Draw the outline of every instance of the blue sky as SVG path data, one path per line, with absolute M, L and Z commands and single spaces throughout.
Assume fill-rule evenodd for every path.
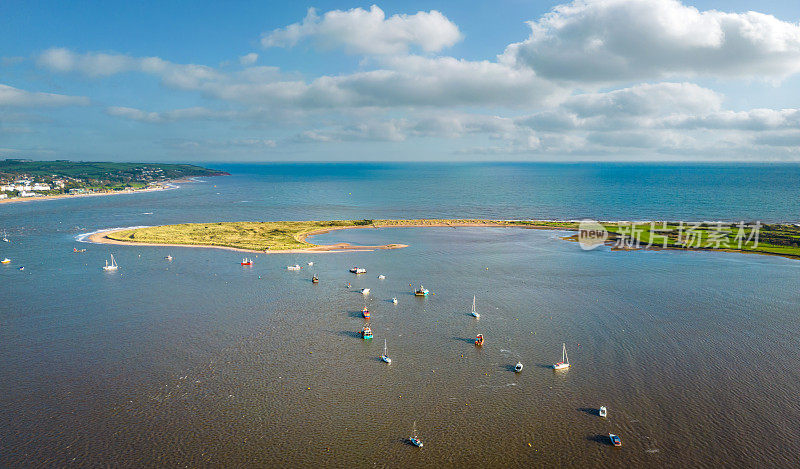
M 414 1 L 370 3 L 323 2 L 61 2 L 8 1 L 0 3 L 0 157 L 143 161 L 620 161 L 799 161 L 800 152 L 800 5 L 790 1 L 585 0 L 572 2 L 508 1 Z

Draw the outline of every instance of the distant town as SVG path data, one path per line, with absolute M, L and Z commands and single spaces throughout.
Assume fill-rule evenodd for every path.
M 63 160 L 51 161 L 35 161 L 15 159 L 0 160 L 0 200 L 10 199 L 110 193 L 165 189 L 171 181 L 193 177 L 224 175 L 228 173 L 194 165 L 182 164 L 86 162 L 75 162 Z

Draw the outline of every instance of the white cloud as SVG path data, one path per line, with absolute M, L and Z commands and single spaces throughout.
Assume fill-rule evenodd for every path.
M 37 92 L 32 92 L 0 84 L 0 107 L 51 107 L 70 106 L 74 105 L 79 106 L 84 106 L 89 104 L 90 100 L 85 97 Z
M 413 15 L 399 14 L 386 18 L 384 11 L 373 4 L 368 11 L 361 8 L 354 8 L 346 11 L 334 10 L 325 13 L 320 17 L 313 8 L 309 9 L 307 15 L 301 23 L 295 23 L 264 35 L 261 42 L 264 47 L 290 47 L 305 39 L 312 39 L 320 48 L 344 47 L 347 52 L 362 54 L 393 54 L 406 52 L 410 46 L 415 46 L 427 52 L 439 51 L 458 42 L 462 37 L 458 27 L 438 11 L 434 10 L 428 12 L 420 11 Z
M 800 71 L 800 24 L 782 21 L 773 16 L 755 12 L 727 13 L 714 10 L 701 11 L 674 0 L 576 0 L 569 4 L 558 6 L 536 21 L 528 22 L 533 32 L 528 39 L 508 46 L 501 58 L 504 62 L 532 68 L 540 75 L 552 79 L 585 82 L 610 82 L 678 76 L 752 77 L 770 79 L 781 79 Z
M 245 65 L 247 66 L 255 64 L 258 59 L 258 54 L 253 52 L 239 57 L 239 61 L 241 65 Z

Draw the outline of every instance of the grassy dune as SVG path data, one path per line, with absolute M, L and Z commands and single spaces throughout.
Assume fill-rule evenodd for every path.
M 118 241 L 136 243 L 167 244 L 228 247 L 258 251 L 281 251 L 293 249 L 306 249 L 316 247 L 304 240 L 307 236 L 333 229 L 369 227 L 416 226 L 513 226 L 527 228 L 577 230 L 579 224 L 572 222 L 523 220 L 441 219 L 417 219 L 413 220 L 355 220 L 199 223 L 170 225 L 119 231 L 106 234 L 107 238 Z M 793 225 L 761 225 L 757 246 L 752 238 L 749 230 L 740 233 L 737 226 L 720 227 L 712 224 L 687 225 L 681 226 L 675 223 L 659 223 L 653 224 L 640 224 L 633 227 L 617 224 L 603 224 L 609 232 L 609 244 L 626 237 L 632 240 L 633 248 L 702 249 L 715 249 L 776 255 L 800 259 L 800 227 Z M 744 236 L 741 248 L 737 236 Z
M 294 249 L 306 249 L 315 246 L 305 241 L 307 235 L 333 229 L 361 227 L 420 226 L 511 226 L 575 228 L 576 223 L 461 219 L 455 220 L 433 219 L 424 220 L 347 220 L 323 221 L 243 222 L 197 223 L 159 226 L 113 232 L 106 235 L 107 238 L 124 242 L 216 246 L 262 251 L 266 250 L 275 251 Z

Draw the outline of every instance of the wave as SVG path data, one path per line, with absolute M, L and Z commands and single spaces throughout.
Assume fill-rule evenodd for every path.
M 74 237 L 75 241 L 80 242 L 85 242 L 89 243 L 88 238 L 94 234 L 112 231 L 118 230 L 133 229 L 151 227 L 146 225 L 142 225 L 140 226 L 121 227 L 107 228 L 101 229 L 86 233 L 79 234 Z

